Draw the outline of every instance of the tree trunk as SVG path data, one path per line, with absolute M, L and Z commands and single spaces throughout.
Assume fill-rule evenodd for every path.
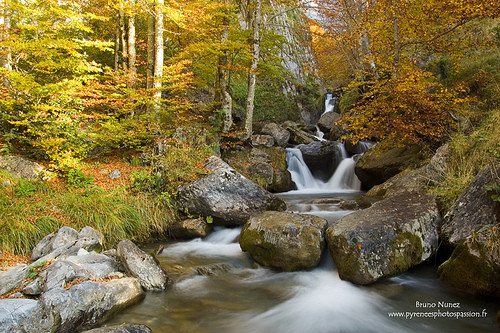
M 120 39 L 121 35 L 120 20 L 120 16 L 118 13 L 116 16 L 117 21 L 116 24 L 115 40 L 114 51 L 114 69 L 118 71 L 120 64 L 120 43 L 121 43 Z
M 7 7 L 7 1 L 5 0 L 0 2 L 1 7 L 0 12 L 0 24 L 1 28 L 0 37 L 1 40 L 7 40 L 9 37 L 10 31 L 9 33 L 10 27 L 10 15 L 9 11 Z M 12 65 L 11 52 L 9 47 L 0 47 L 0 67 L 10 70 L 12 69 Z
M 252 55 L 252 61 L 250 70 L 248 78 L 248 91 L 246 105 L 246 111 L 245 130 L 247 140 L 252 134 L 253 130 L 252 125 L 253 121 L 254 103 L 255 94 L 256 78 L 256 73 L 260 55 L 260 31 L 262 8 L 262 0 L 256 0 L 255 5 L 255 17 L 253 21 L 253 26 Z
M 135 44 L 136 40 L 135 17 L 135 1 L 133 0 L 131 2 L 132 9 L 129 15 L 128 20 L 128 66 L 130 73 L 130 86 L 133 87 L 135 86 L 136 66 L 136 48 Z
M 227 50 L 223 49 L 223 54 L 219 56 L 218 61 L 216 92 L 215 98 L 216 102 L 220 103 L 220 108 L 223 118 L 222 132 L 227 134 L 230 130 L 233 122 L 232 115 L 232 97 L 230 93 L 229 80 L 230 72 L 228 66 L 228 61 Z M 227 42 L 229 33 L 229 21 L 228 17 L 224 17 L 223 21 L 224 29 L 221 35 L 221 44 L 223 45 Z
M 146 78 L 147 80 L 146 85 L 147 89 L 152 89 L 154 85 L 154 72 L 155 50 L 155 26 L 154 11 L 153 10 L 148 14 L 147 23 L 147 57 Z
M 125 20 L 125 15 L 122 9 L 121 9 L 119 13 L 119 27 L 120 31 L 121 53 L 121 61 L 122 67 L 125 71 L 127 68 L 127 56 L 128 58 L 127 51 L 127 41 L 126 37 Z
M 155 7 L 155 50 L 154 73 L 154 82 L 153 87 L 155 90 L 154 94 L 155 108 L 156 112 L 160 110 L 161 100 L 161 92 L 163 73 L 163 61 L 164 57 L 163 40 L 163 12 L 164 0 L 156 0 Z

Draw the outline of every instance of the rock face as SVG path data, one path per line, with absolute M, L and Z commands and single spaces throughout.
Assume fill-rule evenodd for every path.
M 212 156 L 207 162 L 205 167 L 213 172 L 192 183 L 179 187 L 178 192 L 178 202 L 181 209 L 185 210 L 191 214 L 196 215 L 213 217 L 214 223 L 224 225 L 243 225 L 252 213 L 267 210 L 284 210 L 286 207 L 285 203 L 274 195 L 246 178 L 237 172 L 219 158 Z
M 120 241 L 117 247 L 117 255 L 124 265 L 126 269 L 131 275 L 139 277 L 142 287 L 146 290 L 163 290 L 166 288 L 168 281 L 167 275 L 157 263 L 152 256 L 146 253 L 129 240 L 125 239 L 125 240 Z
M 319 217 L 281 212 L 275 212 L 267 211 L 255 215 L 251 217 L 242 230 L 239 241 L 242 250 L 248 252 L 256 262 L 265 266 L 276 268 L 286 271 L 293 271 L 314 268 L 319 262 L 322 251 L 324 247 L 324 231 L 326 227 L 327 221 Z
M 44 168 L 37 163 L 28 160 L 21 157 L 13 156 L 0 156 L 0 169 L 6 170 L 12 174 L 16 177 L 31 180 L 40 179 L 44 179 L 48 178 L 44 175 Z
M 365 188 L 369 189 L 376 185 L 380 184 L 392 177 L 408 168 L 413 168 L 420 167 L 425 159 L 424 155 L 422 152 L 421 147 L 415 145 L 408 147 L 398 147 L 379 154 L 373 150 L 367 151 L 361 158 L 356 165 L 355 172 Z
M 448 260 L 439 266 L 438 273 L 441 281 L 455 288 L 467 293 L 483 296 L 500 298 L 500 227 L 500 223 L 495 226 L 482 228 L 457 246 Z
M 212 231 L 213 227 L 205 221 L 206 220 L 202 217 L 194 219 L 188 219 L 180 221 L 176 221 L 171 224 L 169 229 L 169 233 L 171 237 L 183 239 L 201 238 L 206 236 Z
M 302 153 L 304 161 L 315 176 L 321 178 L 326 181 L 330 178 L 338 164 L 342 159 L 342 152 L 341 143 L 337 142 L 321 142 L 317 141 L 306 145 L 301 145 L 298 147 Z
M 440 230 L 440 235 L 444 242 L 453 248 L 470 236 L 475 232 L 485 226 L 493 227 L 498 222 L 498 218 L 494 213 L 500 203 L 492 201 L 491 194 L 485 186 L 494 184 L 494 179 L 500 175 L 500 165 L 495 168 L 486 165 L 478 174 L 473 182 L 463 191 L 444 218 Z
M 429 258 L 436 250 L 438 243 L 437 229 L 440 218 L 434 197 L 428 195 L 407 192 L 375 203 L 371 207 L 361 211 L 357 211 L 340 219 L 326 231 L 326 241 L 341 278 L 359 284 L 369 284 L 385 278 L 400 274 Z
M 263 147 L 255 148 L 248 149 L 234 150 L 225 153 L 223 157 L 226 162 L 232 167 L 236 169 L 249 179 L 258 184 L 267 190 L 274 192 L 284 192 L 294 189 L 291 179 L 291 175 L 287 169 L 286 156 L 286 149 L 279 147 Z

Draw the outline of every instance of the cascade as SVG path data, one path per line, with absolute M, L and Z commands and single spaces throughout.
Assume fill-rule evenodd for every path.
M 314 177 L 308 167 L 304 160 L 301 152 L 299 148 L 286 148 L 287 156 L 288 170 L 291 174 L 292 180 L 296 185 L 298 191 L 310 190 L 323 191 L 359 191 L 361 188 L 361 183 L 355 174 L 354 169 L 356 162 L 359 157 L 358 155 L 350 157 L 347 152 L 343 143 L 337 143 L 338 150 L 337 154 L 341 161 L 338 165 L 334 173 L 329 180 L 325 182 Z
M 324 110 L 323 114 L 334 111 L 335 107 L 336 100 L 336 96 L 335 98 L 332 93 L 328 93 L 326 96 Z

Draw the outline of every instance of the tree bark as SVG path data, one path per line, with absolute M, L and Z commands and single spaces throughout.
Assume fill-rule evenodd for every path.
M 125 15 L 123 11 L 123 5 L 122 3 L 122 7 L 119 13 L 119 24 L 121 48 L 121 57 L 122 67 L 125 71 L 127 68 L 127 56 L 128 58 L 127 51 L 127 43 L 125 27 Z
M 232 97 L 230 93 L 229 81 L 230 73 L 228 66 L 228 59 L 227 50 L 223 49 L 223 54 L 219 56 L 218 61 L 216 88 L 215 100 L 220 104 L 220 109 L 223 119 L 222 133 L 228 133 L 233 125 L 232 110 Z M 221 45 L 223 45 L 227 42 L 229 34 L 229 18 L 224 16 L 223 21 L 224 28 L 221 35 Z
M 146 78 L 147 81 L 146 84 L 147 89 L 152 89 L 154 85 L 154 72 L 155 50 L 155 26 L 154 11 L 153 10 L 148 14 L 147 23 L 147 57 Z
M 128 66 L 130 73 L 130 86 L 133 87 L 135 86 L 136 66 L 136 48 L 135 44 L 136 40 L 135 17 L 135 1 L 131 0 L 131 5 L 132 9 L 128 17 Z
M 1 9 L 0 7 L 0 30 L 1 28 L 0 39 L 3 41 L 8 40 L 10 35 L 10 15 L 9 11 L 7 7 L 7 2 L 8 1 L 4 0 L 0 2 Z M 12 70 L 12 65 L 11 52 L 9 47 L 0 47 L 0 66 L 8 70 Z
M 163 33 L 164 29 L 163 22 L 163 12 L 164 0 L 156 0 L 155 5 L 155 50 L 154 73 L 154 81 L 153 88 L 155 89 L 154 93 L 155 109 L 157 112 L 160 110 L 161 100 L 161 92 L 163 73 L 164 50 L 163 45 L 164 42 L 163 37 Z
M 245 130 L 247 140 L 252 135 L 253 129 L 253 122 L 254 104 L 256 81 L 256 73 L 260 55 L 260 30 L 262 10 L 262 0 L 255 0 L 255 16 L 253 22 L 253 30 L 252 51 L 252 61 L 250 71 L 248 77 L 248 91 L 246 105 L 246 109 Z

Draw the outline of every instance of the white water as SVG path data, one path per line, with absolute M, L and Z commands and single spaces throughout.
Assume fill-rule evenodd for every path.
M 373 286 L 360 287 L 340 279 L 331 258 L 326 250 L 320 266 L 310 271 L 292 272 L 281 272 L 261 267 L 256 268 L 248 254 L 242 252 L 237 241 L 241 229 L 216 228 L 207 238 L 168 244 L 158 257 L 162 266 L 171 272 L 178 268 L 184 271 L 165 293 L 147 293 L 145 300 L 133 307 L 123 310 L 106 324 L 141 323 L 147 325 L 155 332 L 210 333 L 369 333 L 387 332 L 430 333 L 453 332 L 459 333 L 474 332 L 496 332 L 492 319 L 498 309 L 498 304 L 484 302 L 451 293 L 441 285 L 432 266 L 416 268 L 412 272 Z M 289 211 L 295 210 L 320 216 L 328 214 L 330 223 L 350 212 L 338 208 L 337 200 L 353 198 L 360 194 L 353 191 L 359 184 L 344 180 L 352 177 L 354 159 L 346 155 L 329 182 L 320 182 L 312 176 L 298 149 L 289 149 L 287 157 L 294 182 L 303 186 L 301 191 L 294 191 L 280 195 L 287 203 Z M 390 317 L 389 313 L 397 312 L 408 313 L 423 310 L 415 307 L 415 302 L 458 302 L 464 311 L 478 311 L 487 310 L 489 318 L 442 319 L 422 318 L 407 319 Z M 200 275 L 195 268 L 213 264 L 223 264 L 230 268 L 211 275 Z M 339 191 L 324 190 L 330 187 Z
M 287 157 L 288 169 L 291 175 L 293 181 L 296 185 L 298 191 L 307 192 L 311 192 L 348 191 L 360 191 L 361 187 L 361 183 L 355 174 L 354 169 L 356 164 L 355 157 L 348 157 L 348 155 L 343 144 L 339 144 L 341 161 L 334 173 L 326 183 L 320 179 L 314 177 L 308 167 L 303 158 L 302 153 L 299 148 L 287 148 Z
M 330 93 L 329 92 L 326 96 L 324 110 L 323 114 L 334 111 L 335 109 L 336 98 L 332 96 L 334 95 Z

